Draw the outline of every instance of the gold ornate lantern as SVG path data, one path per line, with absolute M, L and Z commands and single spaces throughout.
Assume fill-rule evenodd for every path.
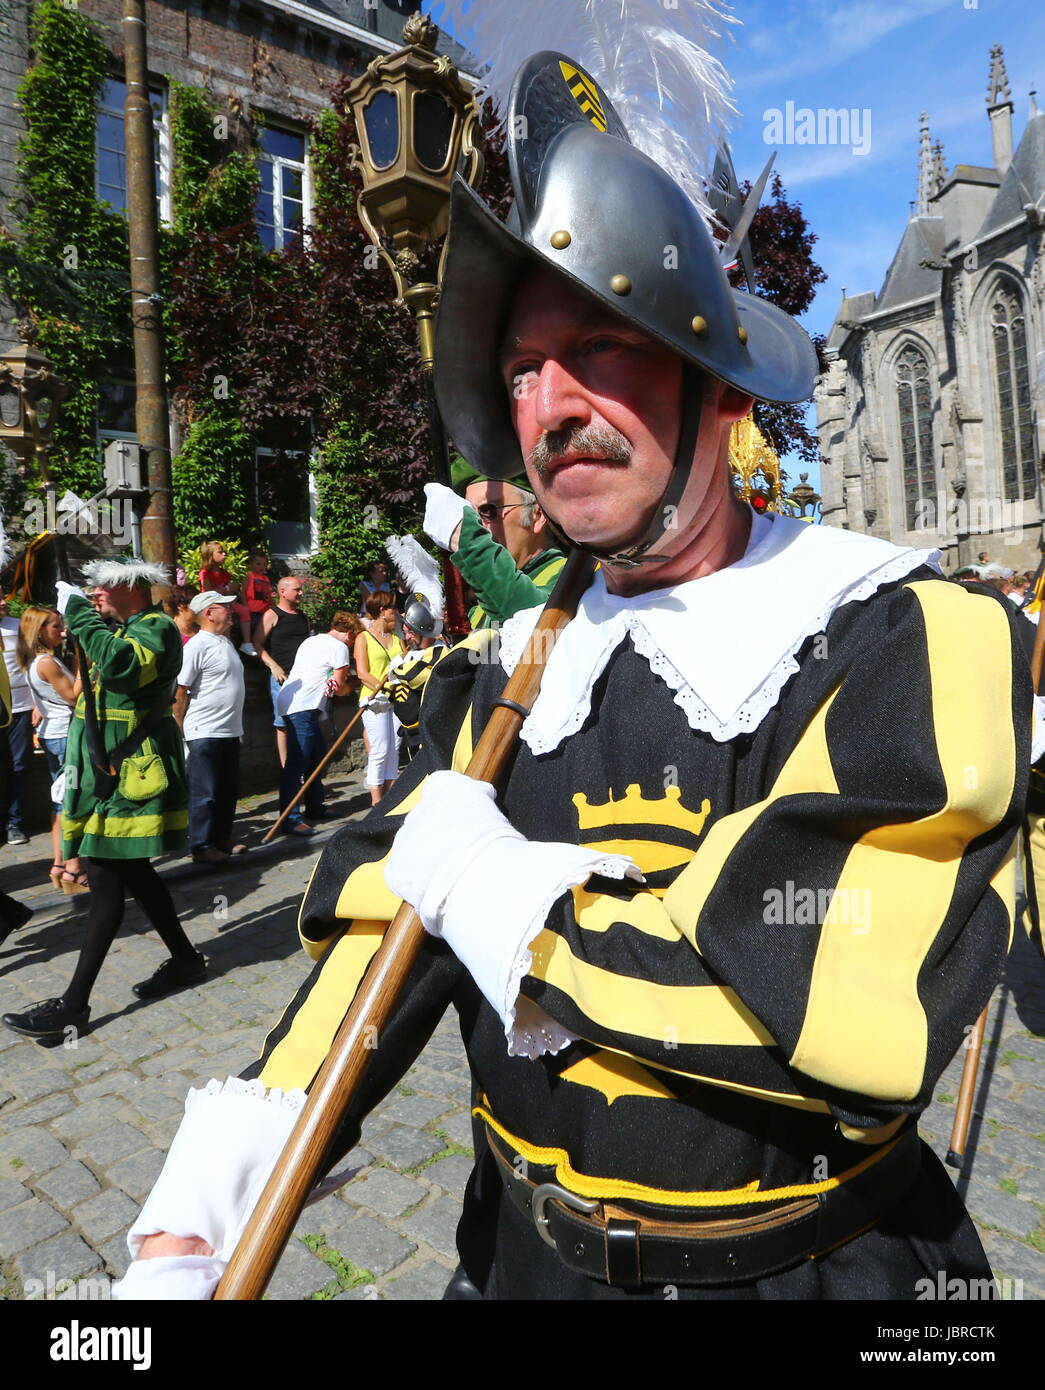
M 472 186 L 477 184 L 483 169 L 478 106 L 448 57 L 434 53 L 439 31 L 429 18 L 417 13 L 408 18 L 403 31 L 404 49 L 375 58 L 347 92 L 360 139 L 355 163 L 364 183 L 358 199 L 358 212 L 365 230 L 394 276 L 398 297 L 409 305 L 417 319 L 423 364 L 429 368 L 434 358 L 433 314 L 438 284 L 408 284 L 418 265 L 418 252 L 447 231 L 451 185 L 458 167 Z
M 24 320 L 18 326 L 21 345 L 0 357 L 0 442 L 5 443 L 18 458 L 27 463 L 35 457 L 46 481 L 46 454 L 52 442 L 54 428 L 61 404 L 72 389 L 52 372 L 50 362 L 35 346 L 36 328 Z

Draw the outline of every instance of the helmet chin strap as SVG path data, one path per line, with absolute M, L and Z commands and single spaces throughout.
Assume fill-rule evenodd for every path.
M 679 436 L 671 475 L 642 540 L 624 551 L 611 553 L 574 540 L 545 513 L 549 528 L 566 545 L 586 552 L 604 563 L 628 568 L 650 563 L 662 563 L 671 557 L 663 554 L 650 553 L 652 547 L 661 541 L 667 532 L 677 528 L 677 510 L 690 478 L 701 419 L 705 381 L 704 374 L 689 362 L 684 362 L 681 387 L 682 400 Z

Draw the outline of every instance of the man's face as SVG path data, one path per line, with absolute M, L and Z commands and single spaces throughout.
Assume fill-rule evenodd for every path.
M 642 539 L 671 475 L 678 435 L 682 365 L 679 357 L 540 269 L 523 282 L 510 315 L 501 348 L 501 367 L 527 471 L 543 510 L 574 540 L 600 548 L 621 549 Z
M 280 593 L 285 603 L 292 608 L 299 607 L 303 591 L 303 582 L 299 579 L 289 578 L 280 582 Z
M 110 587 L 99 585 L 94 589 L 94 603 L 101 617 L 123 620 L 131 611 L 132 588 L 125 585 Z
M 536 540 L 534 529 L 523 525 L 520 518 L 524 515 L 524 508 L 533 504 L 534 498 L 508 482 L 482 480 L 471 484 L 465 489 L 465 498 L 480 512 L 480 521 L 496 541 L 508 550 L 517 566 L 525 562 L 543 544 Z
M 224 635 L 230 630 L 232 619 L 231 604 L 210 604 L 200 615 L 201 625 L 218 635 Z

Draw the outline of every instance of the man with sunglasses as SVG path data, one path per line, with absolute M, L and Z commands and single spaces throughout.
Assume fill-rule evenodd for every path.
M 495 626 L 518 612 L 546 601 L 565 562 L 565 553 L 550 541 L 546 518 L 523 474 L 506 481 L 478 475 L 459 459 L 453 474 L 457 491 L 435 483 L 425 486 L 428 502 L 423 526 L 440 547 L 451 551 L 452 560 L 479 600 L 468 615 L 473 630 Z

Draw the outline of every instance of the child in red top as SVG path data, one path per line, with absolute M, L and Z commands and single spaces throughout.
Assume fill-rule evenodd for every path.
M 237 589 L 228 572 L 223 567 L 227 552 L 220 541 L 211 541 L 201 544 L 200 555 L 203 566 L 198 574 L 200 592 L 215 592 L 221 594 L 237 594 Z M 258 655 L 251 641 L 250 610 L 241 600 L 230 606 L 239 624 L 242 637 L 240 651 L 246 655 Z
M 268 554 L 261 549 L 251 553 L 249 560 L 249 570 L 244 587 L 244 597 L 251 616 L 251 629 L 252 633 L 264 614 L 273 604 L 272 588 L 268 573 Z

